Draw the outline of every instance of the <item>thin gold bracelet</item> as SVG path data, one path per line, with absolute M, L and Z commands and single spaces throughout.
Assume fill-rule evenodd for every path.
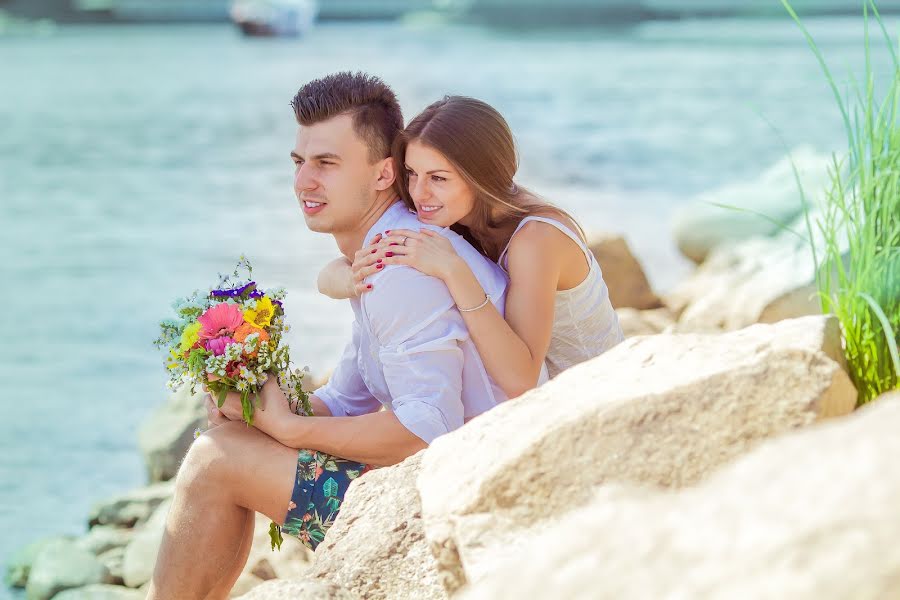
M 466 309 L 462 308 L 457 305 L 458 310 L 461 312 L 472 312 L 480 309 L 487 305 L 491 301 L 491 297 L 487 294 L 485 294 L 485 298 L 483 302 L 479 305 L 475 307 Z

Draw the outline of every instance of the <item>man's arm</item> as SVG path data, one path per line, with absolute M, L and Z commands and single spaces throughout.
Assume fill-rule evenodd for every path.
M 378 466 L 394 465 L 428 446 L 424 441 L 412 433 L 389 410 L 374 413 L 349 417 L 300 417 L 292 420 L 289 428 L 279 436 L 279 441 L 288 447 L 313 449 L 351 460 Z
M 468 334 L 445 285 L 438 280 L 405 267 L 389 270 L 378 287 L 380 291 L 369 295 L 365 309 L 373 335 L 378 339 L 384 377 L 392 398 L 392 410 L 358 416 L 335 416 L 325 419 L 315 417 L 295 419 L 278 438 L 290 447 L 307 447 L 353 460 L 378 465 L 394 464 L 426 447 L 434 438 L 464 424 L 461 395 L 463 359 L 459 344 Z

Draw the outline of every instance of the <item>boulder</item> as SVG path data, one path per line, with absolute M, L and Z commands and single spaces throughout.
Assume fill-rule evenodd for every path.
M 837 320 L 820 316 L 757 325 L 725 334 L 662 334 L 628 339 L 602 355 L 570 369 L 539 388 L 487 412 L 460 429 L 435 440 L 424 453 L 417 483 L 426 533 L 447 590 L 451 594 L 466 582 L 478 581 L 526 541 L 537 537 L 565 545 L 553 529 L 564 514 L 588 502 L 595 485 L 618 481 L 669 487 L 694 485 L 722 465 L 757 446 L 761 441 L 829 417 L 847 414 L 854 408 L 857 394 L 844 369 Z
M 358 600 L 358 597 L 332 582 L 317 580 L 276 580 L 263 583 L 255 587 L 248 593 L 238 597 L 242 600 L 283 600 L 289 598 L 293 600 Z
M 308 572 L 314 559 L 314 553 L 294 537 L 287 535 L 283 536 L 284 540 L 280 549 L 272 550 L 269 535 L 270 519 L 263 514 L 257 513 L 255 522 L 253 543 L 243 572 L 258 578 L 262 581 L 274 579 L 300 579 Z
M 125 551 L 125 547 L 113 547 L 97 556 L 101 563 L 105 565 L 109 571 L 110 575 L 110 583 L 121 586 L 124 585 L 123 568 L 123 564 Z
M 7 586 L 12 587 L 25 588 L 30 571 L 35 559 L 42 549 L 52 543 L 61 541 L 70 542 L 74 542 L 75 539 L 71 536 L 56 536 L 45 538 L 34 541 L 12 555 L 7 562 L 6 571 L 4 581 Z
M 589 247 L 600 266 L 604 281 L 608 287 L 610 302 L 614 308 L 629 307 L 643 310 L 662 307 L 662 303 L 652 290 L 641 265 L 631 252 L 626 241 L 621 236 L 594 236 L 589 243 Z
M 44 546 L 35 557 L 26 586 L 26 595 L 29 600 L 48 600 L 64 590 L 100 583 L 111 583 L 109 570 L 89 551 L 79 548 L 73 540 L 56 540 Z
M 233 586 L 229 594 L 229 598 L 236 598 L 246 595 L 250 590 L 267 581 L 253 574 L 244 572 L 239 577 Z
M 814 284 L 815 267 L 810 247 L 802 241 L 792 236 L 779 236 L 771 238 L 753 238 L 732 246 L 716 248 L 701 266 L 667 295 L 666 302 L 678 315 L 677 331 L 701 331 L 734 330 L 759 322 L 774 322 L 787 318 L 818 314 L 821 310 Z
M 160 504 L 147 522 L 135 535 L 133 539 L 126 548 L 122 564 L 122 575 L 125 585 L 132 588 L 139 587 L 151 579 L 164 534 L 167 516 L 173 500 L 169 499 Z
M 138 526 L 146 522 L 160 504 L 171 497 L 174 492 L 174 481 L 169 481 L 140 488 L 94 505 L 90 511 L 89 520 L 89 526 L 93 527 L 97 525 L 111 525 L 128 528 Z
M 91 528 L 87 534 L 76 542 L 79 547 L 89 551 L 96 555 L 100 555 L 112 549 L 126 546 L 130 542 L 134 535 L 133 529 L 120 528 L 107 525 L 98 525 Z
M 659 333 L 669 333 L 673 331 L 675 326 L 675 317 L 671 310 L 666 307 L 648 310 L 639 310 L 628 307 L 616 309 L 620 326 L 626 338 L 634 337 L 640 335 L 653 335 Z
M 396 465 L 372 470 L 351 483 L 338 517 L 316 552 L 316 559 L 309 577 L 329 580 L 360 597 L 371 599 L 414 598 L 421 600 L 445 598 L 446 594 L 437 579 L 438 575 L 424 535 L 419 497 L 415 485 L 424 450 Z
M 893 392 L 860 409 L 856 414 L 770 440 L 696 487 L 675 491 L 659 491 L 615 484 L 601 487 L 590 504 L 559 521 L 551 537 L 534 538 L 503 566 L 460 596 L 466 600 L 493 600 L 546 597 L 599 600 L 677 598 L 731 599 L 736 598 L 789 598 L 793 600 L 870 600 L 895 598 L 900 587 L 900 510 L 900 473 L 895 466 L 900 451 L 900 392 Z
M 197 428 L 206 429 L 208 425 L 207 414 L 203 404 L 204 391 L 198 389 L 196 394 L 191 394 L 190 386 L 184 385 L 169 396 L 167 401 L 163 404 L 142 423 L 138 433 L 138 445 L 145 459 L 149 483 L 167 481 L 174 478 L 182 461 L 194 438 L 194 433 Z
M 788 226 L 802 213 L 803 203 L 790 158 L 783 158 L 753 181 L 730 183 L 721 188 L 704 193 L 678 208 L 673 214 L 673 235 L 681 254 L 697 263 L 702 263 L 713 249 L 734 244 L 749 238 L 774 236 L 784 229 L 778 223 Z M 797 168 L 805 192 L 810 202 L 816 202 L 830 184 L 828 170 L 831 164 L 830 156 L 818 153 L 809 147 L 801 147 L 794 152 L 792 159 Z M 735 208 L 723 208 L 723 204 Z

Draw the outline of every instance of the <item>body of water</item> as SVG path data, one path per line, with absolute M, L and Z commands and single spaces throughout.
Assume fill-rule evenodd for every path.
M 352 24 L 321 26 L 301 40 L 249 40 L 227 27 L 63 27 L 47 37 L 0 37 L 0 273 L 5 301 L 3 324 L 8 336 L 0 351 L 0 520 L 0 564 L 17 548 L 44 534 L 83 534 L 90 504 L 146 483 L 135 435 L 140 422 L 164 400 L 166 374 L 152 342 L 173 298 L 209 284 L 243 252 L 254 261 L 258 282 L 289 287 L 288 316 L 293 326 L 293 355 L 319 373 L 331 368 L 349 334 L 350 307 L 318 296 L 314 287 L 317 270 L 337 252 L 332 238 L 308 232 L 291 190 L 294 120 L 289 101 L 303 81 L 337 70 L 364 70 L 381 76 L 396 89 L 407 118 L 446 93 L 469 94 L 493 103 L 509 120 L 521 148 L 521 181 L 578 216 L 588 231 L 624 232 L 656 286 L 664 292 L 690 271 L 669 237 L 671 210 L 696 194 L 736 180 L 752 178 L 786 153 L 768 120 L 792 146 L 808 143 L 822 151 L 839 147 L 844 137 L 833 98 L 799 31 L 787 20 L 656 22 L 617 30 L 518 32 L 430 25 Z M 839 73 L 861 64 L 860 20 L 837 18 L 808 23 Z

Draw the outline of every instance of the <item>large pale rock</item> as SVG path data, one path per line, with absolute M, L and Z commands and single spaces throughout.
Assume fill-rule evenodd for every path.
M 120 527 L 134 527 L 145 523 L 160 504 L 167 499 L 171 498 L 174 492 L 174 481 L 170 481 L 139 488 L 106 501 L 98 503 L 91 509 L 89 517 L 89 526 L 102 525 L 112 525 Z
M 100 584 L 96 584 L 65 591 L 53 597 L 53 600 L 144 600 L 146 595 L 139 591 L 115 585 Z
M 31 568 L 26 587 L 27 600 L 48 600 L 60 592 L 72 588 L 76 588 L 99 583 L 110 583 L 110 575 L 108 570 L 91 552 L 81 549 L 73 541 L 57 540 L 43 547 L 37 555 Z
M 640 335 L 653 335 L 659 333 L 670 333 L 675 327 L 675 317 L 671 310 L 665 307 L 651 310 L 639 310 L 627 307 L 616 309 L 620 326 L 626 338 L 634 337 Z
M 629 339 L 599 357 L 568 370 L 541 387 L 476 418 L 465 427 L 435 440 L 424 454 L 418 481 L 426 532 L 449 592 L 466 582 L 477 581 L 532 536 L 564 545 L 553 529 L 555 520 L 589 500 L 593 486 L 613 480 L 676 487 L 697 483 L 721 465 L 748 451 L 765 439 L 824 418 L 849 413 L 856 403 L 856 392 L 841 365 L 840 339 L 836 319 L 819 316 L 759 325 L 726 334 L 663 334 Z
M 359 596 L 353 594 L 334 583 L 320 580 L 275 580 L 263 583 L 255 587 L 248 593 L 238 597 L 242 600 L 283 600 L 289 598 L 293 600 L 358 600 Z
M 785 226 L 790 225 L 803 210 L 802 196 L 789 158 L 783 158 L 755 180 L 728 184 L 721 188 L 704 193 L 676 210 L 673 217 L 673 236 L 682 254 L 700 264 L 715 247 L 732 245 L 745 239 L 775 235 Z M 830 183 L 828 169 L 831 163 L 830 156 L 818 153 L 807 147 L 802 147 L 793 153 L 793 161 L 798 171 L 805 192 L 811 201 L 822 194 Z M 723 208 L 723 204 L 735 208 Z
M 820 304 L 814 288 L 815 267 L 810 246 L 791 236 L 779 236 L 772 238 L 754 238 L 735 245 L 717 248 L 694 274 L 673 289 L 667 296 L 666 301 L 679 315 L 677 327 L 679 331 L 705 331 L 738 329 L 757 322 L 775 322 L 782 319 L 821 313 Z
M 74 542 L 73 536 L 53 536 L 55 537 L 43 538 L 32 542 L 16 552 L 11 556 L 7 562 L 6 570 L 4 581 L 7 586 L 14 587 L 24 588 L 27 582 L 30 571 L 36 557 L 45 547 L 55 542 L 63 541 L 68 542 Z
M 262 580 L 279 579 L 299 579 L 309 571 L 315 555 L 295 537 L 286 535 L 280 549 L 272 550 L 268 531 L 272 520 L 258 512 L 256 516 L 253 541 L 243 573 L 254 576 Z
M 626 241 L 621 236 L 595 236 L 590 241 L 589 247 L 600 266 L 604 281 L 608 287 L 610 302 L 614 308 L 629 307 L 640 309 L 651 309 L 661 307 L 661 301 L 652 290 L 641 265 L 631 252 Z
M 467 600 L 537 598 L 559 598 L 600 600 L 678 598 L 705 599 L 879 600 L 898 597 L 900 586 L 900 516 L 900 474 L 895 465 L 900 452 L 900 393 L 893 393 L 847 417 L 769 441 L 698 486 L 671 493 L 616 485 L 603 486 L 589 506 L 570 514 L 555 529 L 553 538 L 535 538 L 507 564 L 462 595 Z
M 349 488 L 337 520 L 316 552 L 316 561 L 309 576 L 330 580 L 361 597 L 373 599 L 414 598 L 424 600 L 447 597 L 437 579 L 437 572 L 424 535 L 419 497 L 415 486 L 423 451 L 396 465 L 371 471 L 353 482 Z
M 266 581 L 258 576 L 244 572 L 239 577 L 233 586 L 229 594 L 229 598 L 238 598 L 245 595 L 254 588 L 260 585 Z
M 196 394 L 191 394 L 189 385 L 184 385 L 168 397 L 170 398 L 143 422 L 138 433 L 138 445 L 144 457 L 150 482 L 166 481 L 174 478 L 182 461 L 194 438 L 194 431 L 198 428 L 206 429 L 208 423 L 207 414 L 203 404 L 204 391 L 198 389 Z
M 126 548 L 122 564 L 122 575 L 125 585 L 132 588 L 137 588 L 149 581 L 152 575 L 165 530 L 167 515 L 173 500 L 169 499 L 160 504 L 145 525 L 136 534 L 133 539 Z

